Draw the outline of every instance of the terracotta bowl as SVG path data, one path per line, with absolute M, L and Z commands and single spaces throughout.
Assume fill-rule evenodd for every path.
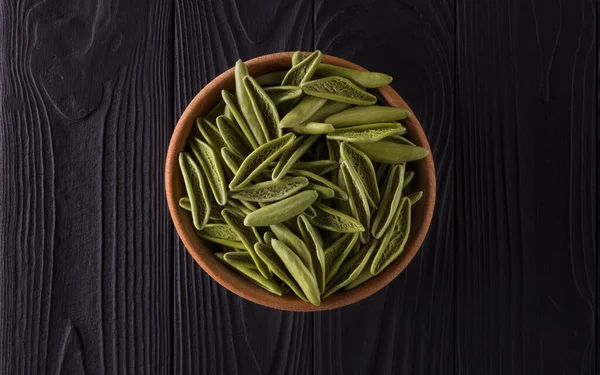
M 413 209 L 411 233 L 402 255 L 375 277 L 358 287 L 349 291 L 340 291 L 323 300 L 319 307 L 301 300 L 292 294 L 277 296 L 262 289 L 238 274 L 220 262 L 213 254 L 215 248 L 213 244 L 204 242 L 195 235 L 191 217 L 188 212 L 179 207 L 178 202 L 185 190 L 178 164 L 178 154 L 184 150 L 187 141 L 195 127 L 195 118 L 204 116 L 221 98 L 220 90 L 225 89 L 231 92 L 234 88 L 234 69 L 232 68 L 218 76 L 201 90 L 187 107 L 178 122 L 171 139 L 167 154 L 165 172 L 166 192 L 170 214 L 179 235 L 194 260 L 217 282 L 232 292 L 246 299 L 262 305 L 278 309 L 294 311 L 315 311 L 333 309 L 351 304 L 370 296 L 384 287 L 403 271 L 411 261 L 422 244 L 430 225 L 435 202 L 436 188 L 435 171 L 431 153 L 423 160 L 411 163 L 411 167 L 416 173 L 415 179 L 411 184 L 415 190 L 423 190 L 424 196 Z M 258 57 L 246 62 L 250 75 L 255 76 L 269 72 L 290 68 L 292 52 L 285 52 Z M 418 120 L 414 115 L 404 122 L 408 129 L 408 136 L 411 141 L 424 148 L 430 149 L 426 136 Z M 391 106 L 409 108 L 406 102 L 389 85 L 378 89 L 379 95 Z M 365 69 L 353 63 L 337 57 L 322 55 L 322 62 L 365 71 Z

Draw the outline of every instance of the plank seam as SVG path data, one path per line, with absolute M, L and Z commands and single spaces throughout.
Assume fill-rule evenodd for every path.
M 453 151 L 452 166 L 454 173 L 456 170 L 456 157 L 457 153 L 456 146 L 457 139 L 456 130 L 459 121 L 457 121 L 458 111 L 457 86 L 458 66 L 458 0 L 454 0 L 454 25 L 453 29 L 454 33 L 453 60 L 454 67 L 453 82 L 453 116 L 454 122 L 453 131 Z M 457 341 L 456 328 L 458 322 L 457 305 L 456 301 L 457 291 L 457 280 L 456 241 L 453 241 L 453 275 L 452 279 L 453 283 L 453 296 L 454 294 L 453 306 L 454 322 L 452 331 L 454 347 L 453 354 L 453 375 L 457 374 L 458 361 L 457 360 L 457 351 L 458 345 Z M 453 215 L 454 223 L 458 222 L 457 211 L 457 201 L 456 196 L 458 179 L 455 174 L 453 181 Z M 454 239 L 458 238 L 458 234 L 454 233 Z M 458 226 L 454 226 L 454 231 L 457 231 Z
M 168 268 L 171 274 L 168 278 L 171 282 L 170 288 L 172 295 L 169 301 L 169 309 L 170 315 L 169 323 L 171 335 L 171 344 L 169 350 L 169 364 L 164 368 L 170 368 L 172 372 L 176 372 L 175 348 L 176 346 L 176 315 L 175 311 L 176 287 L 175 276 L 176 278 L 175 267 L 176 255 L 177 247 L 175 242 L 174 227 L 171 222 L 169 223 L 167 232 L 169 239 L 167 242 L 171 247 L 171 252 L 170 256 L 171 266 Z M 176 23 L 175 21 L 177 9 L 177 2 L 173 0 L 172 5 L 171 19 L 172 41 L 170 49 L 172 64 L 171 80 L 173 89 L 171 97 L 171 101 L 173 108 L 171 121 L 174 121 L 177 112 L 176 91 L 175 87 L 176 77 L 176 56 L 175 45 L 177 40 Z M 174 129 L 174 124 L 171 128 Z
M 596 265 L 596 293 L 594 301 L 594 309 L 596 313 L 594 316 L 595 342 L 594 342 L 596 350 L 594 364 L 595 374 L 598 374 L 598 336 L 599 332 L 598 327 L 598 288 L 600 284 L 597 279 L 600 275 L 600 268 L 598 264 L 598 251 L 600 251 L 600 246 L 598 246 L 598 233 L 600 233 L 600 226 L 598 222 L 598 186 L 600 182 L 599 174 L 597 169 L 600 164 L 600 155 L 598 152 L 598 146 L 600 143 L 600 133 L 598 130 L 598 126 L 600 126 L 600 121 L 598 121 L 598 108 L 600 105 L 598 94 L 600 90 L 600 82 L 598 78 L 598 63 L 600 62 L 599 57 L 600 52 L 598 50 L 598 5 L 600 4 L 600 0 L 596 0 L 595 19 L 596 17 L 596 65 L 594 66 L 596 81 L 596 151 L 596 210 L 595 214 L 596 226 L 596 234 L 593 238 L 596 242 L 596 255 L 595 259 Z

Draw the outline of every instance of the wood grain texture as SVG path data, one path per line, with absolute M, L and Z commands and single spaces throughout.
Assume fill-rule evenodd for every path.
M 454 66 L 454 1 L 423 2 L 410 0 L 397 2 L 383 1 L 317 1 L 315 7 L 315 48 L 357 63 L 370 70 L 386 72 L 395 78 L 391 85 L 411 106 L 424 127 L 431 145 L 437 171 L 438 195 L 432 226 L 423 246 L 413 261 L 401 275 L 382 291 L 355 305 L 329 312 L 315 314 L 315 374 L 347 373 L 368 374 L 450 374 L 454 372 L 453 229 L 453 197 L 454 175 L 453 144 L 454 120 L 453 108 Z
M 598 374 L 598 263 L 599 101 L 598 0 L 505 1 L 338 0 L 264 1 L 253 0 L 89 2 L 0 1 L 0 374 L 164 373 L 187 374 Z M 393 75 L 393 87 L 410 103 L 428 134 L 437 168 L 438 202 L 434 221 L 424 246 L 408 268 L 384 290 L 348 308 L 316 314 L 288 313 L 261 307 L 229 293 L 204 274 L 181 244 L 169 220 L 164 193 L 164 157 L 174 124 L 191 98 L 209 81 L 236 61 L 272 52 L 317 49 Z
M 494 3 L 477 1 L 457 2 L 457 110 L 456 167 L 456 314 L 457 374 L 597 374 L 596 344 L 597 278 L 597 84 L 597 3 L 590 1 L 535 1 L 511 1 Z
M 172 96 L 172 10 L 169 2 L 118 4 L 114 2 L 89 3 L 66 1 L 58 2 L 6 1 L 0 4 L 0 89 L 2 96 L 0 119 L 0 151 L 2 155 L 0 182 L 0 374 L 38 373 L 43 374 L 124 373 L 132 369 L 144 373 L 158 373 L 170 368 L 172 344 L 170 244 L 173 235 L 164 199 L 163 166 L 170 129 L 166 126 L 173 118 L 173 103 L 163 98 Z
M 174 245 L 174 334 L 173 373 L 230 374 L 309 374 L 313 365 L 313 316 L 308 314 L 284 312 L 263 307 L 242 299 L 221 287 L 201 270 L 176 237 Z M 175 95 L 174 99 L 175 113 L 170 122 L 174 124 L 189 102 L 206 83 L 233 65 L 238 58 L 245 60 L 268 53 L 290 50 L 311 50 L 313 41 L 312 26 L 312 1 L 281 1 L 273 2 L 230 0 L 207 2 L 176 0 L 175 5 Z

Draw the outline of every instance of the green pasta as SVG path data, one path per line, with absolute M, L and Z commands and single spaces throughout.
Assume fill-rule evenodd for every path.
M 179 156 L 181 195 L 177 197 L 181 214 L 189 217 L 198 238 L 213 244 L 214 256 L 246 280 L 278 296 L 290 293 L 302 301 L 318 306 L 324 298 L 358 287 L 380 273 L 402 255 L 410 237 L 412 208 L 423 204 L 423 182 L 411 162 L 429 157 L 429 150 L 415 144 L 410 109 L 386 106 L 382 95 L 372 90 L 389 84 L 393 78 L 383 73 L 362 71 L 329 64 L 319 50 L 307 55 L 299 51 L 290 55 L 287 68 L 252 77 L 242 60 L 235 63 L 235 85 L 221 91 L 221 100 L 196 119 L 197 132 L 191 135 Z

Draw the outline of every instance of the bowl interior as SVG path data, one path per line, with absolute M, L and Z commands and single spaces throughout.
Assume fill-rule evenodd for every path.
M 205 272 L 227 289 L 240 296 L 256 303 L 278 309 L 294 311 L 315 311 L 336 308 L 356 302 L 380 290 L 398 275 L 408 264 L 421 246 L 430 224 L 435 201 L 435 172 L 431 152 L 426 158 L 409 164 L 416 174 L 412 184 L 415 190 L 423 190 L 424 196 L 414 207 L 411 219 L 411 232 L 403 253 L 391 264 L 378 275 L 355 289 L 337 292 L 322 301 L 320 306 L 315 306 L 299 299 L 292 294 L 276 296 L 255 285 L 220 262 L 213 254 L 216 248 L 212 243 L 204 242 L 196 237 L 190 214 L 178 206 L 178 201 L 186 193 L 178 163 L 178 154 L 185 149 L 186 143 L 195 128 L 195 118 L 204 116 L 221 98 L 221 89 L 232 91 L 235 84 L 233 68 L 221 74 L 202 89 L 188 106 L 182 115 L 171 138 L 166 161 L 165 179 L 168 204 L 171 216 L 177 231 L 188 251 Z M 255 76 L 273 71 L 288 69 L 291 65 L 291 52 L 284 52 L 255 58 L 246 62 L 250 75 Z M 419 122 L 413 114 L 410 119 L 403 121 L 409 131 L 407 137 L 419 146 L 430 149 L 427 139 Z M 409 108 L 405 101 L 388 85 L 377 90 L 379 95 L 391 106 Z M 323 62 L 365 71 L 365 69 L 348 61 L 324 54 L 321 58 Z

